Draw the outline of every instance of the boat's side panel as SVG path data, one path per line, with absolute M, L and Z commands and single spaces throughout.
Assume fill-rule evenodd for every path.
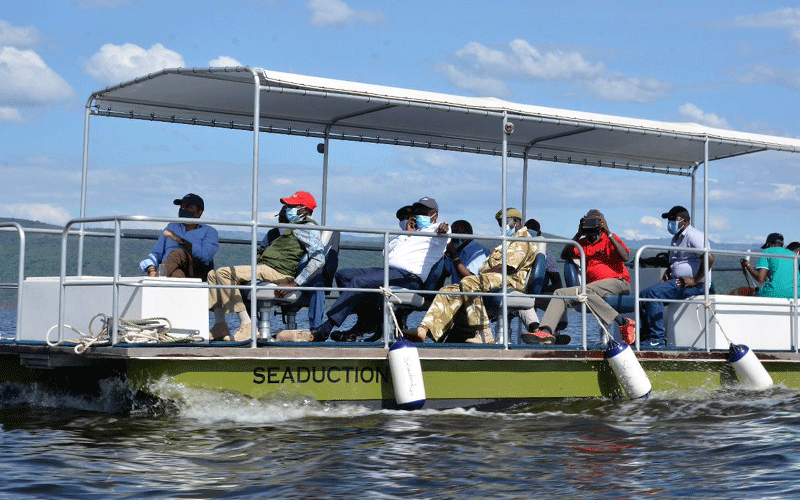
M 274 360 L 269 359 L 187 360 L 132 359 L 128 361 L 128 376 L 137 388 L 150 391 L 164 381 L 201 389 L 234 391 L 258 398 L 303 396 L 322 401 L 349 401 L 390 400 L 394 398 L 388 363 L 380 359 Z M 471 360 L 422 360 L 427 400 L 483 399 L 521 399 L 603 397 L 619 397 L 623 394 L 607 363 L 603 359 Z M 656 391 L 686 390 L 694 388 L 713 389 L 736 383 L 732 370 L 724 361 L 708 360 L 691 361 L 648 360 L 641 362 Z M 778 373 L 777 380 L 789 380 L 792 387 L 800 387 L 800 377 L 794 364 L 792 368 Z

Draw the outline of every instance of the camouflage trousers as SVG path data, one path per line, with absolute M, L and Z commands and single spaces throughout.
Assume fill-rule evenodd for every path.
M 450 295 L 438 294 L 426 313 L 420 325 L 426 328 L 430 333 L 433 339 L 437 341 L 453 326 L 455 319 L 459 317 L 459 324 L 463 321 L 470 327 L 481 328 L 489 323 L 489 318 L 481 296 Z M 469 293 L 488 292 L 500 290 L 502 286 L 502 273 L 486 273 L 464 277 L 459 284 L 444 286 L 440 291 L 449 292 L 464 292 Z M 512 277 L 508 277 L 507 283 L 510 288 L 521 290 L 522 288 Z

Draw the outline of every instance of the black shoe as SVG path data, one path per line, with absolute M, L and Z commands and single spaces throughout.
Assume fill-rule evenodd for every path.
M 335 331 L 331 332 L 330 337 L 331 340 L 337 342 L 355 342 L 360 335 L 360 333 L 356 333 L 353 329 L 345 331 Z
M 325 342 L 329 337 L 334 326 L 330 320 L 328 320 L 320 325 L 319 327 L 310 329 L 313 337 L 312 342 Z

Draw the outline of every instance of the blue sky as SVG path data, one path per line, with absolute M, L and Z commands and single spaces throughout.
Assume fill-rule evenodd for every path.
M 691 122 L 751 132 L 800 138 L 800 8 L 776 2 L 520 2 L 516 1 L 374 2 L 355 0 L 265 1 L 209 1 L 75 0 L 40 3 L 0 0 L 0 176 L 0 215 L 60 223 L 78 216 L 84 107 L 90 92 L 164 67 L 242 64 L 295 73 L 463 95 L 493 96 L 521 103 L 666 121 Z M 175 216 L 171 199 L 192 190 L 206 198 L 206 217 L 249 219 L 250 135 L 171 125 L 96 119 L 92 121 L 88 215 L 132 214 Z M 402 148 L 332 146 L 328 223 L 390 229 L 396 208 L 427 194 L 438 199 L 444 220 L 469 219 L 479 232 L 497 232 L 492 216 L 500 204 L 499 160 Z M 591 208 L 603 210 L 613 230 L 628 239 L 668 236 L 660 214 L 674 204 L 689 204 L 689 183 L 685 179 L 533 162 L 528 207 L 547 232 L 571 236 L 581 215 Z M 711 163 L 710 232 L 716 241 L 761 243 L 768 232 L 783 232 L 787 241 L 800 240 L 800 155 L 764 154 Z M 271 214 L 279 197 L 303 188 L 318 196 L 320 155 L 314 153 L 315 142 L 266 136 L 262 141 L 261 212 Z M 511 205 L 519 205 L 520 190 L 510 187 Z M 520 176 L 521 163 L 510 163 L 511 176 Z

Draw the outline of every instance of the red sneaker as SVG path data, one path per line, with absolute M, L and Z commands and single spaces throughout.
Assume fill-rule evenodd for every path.
M 635 343 L 635 322 L 630 318 L 625 318 L 625 324 L 619 327 L 621 339 L 627 344 L 632 345 Z
M 556 337 L 550 333 L 546 331 L 540 330 L 535 330 L 537 331 L 523 333 L 520 338 L 523 343 L 537 345 L 551 345 L 556 343 Z

